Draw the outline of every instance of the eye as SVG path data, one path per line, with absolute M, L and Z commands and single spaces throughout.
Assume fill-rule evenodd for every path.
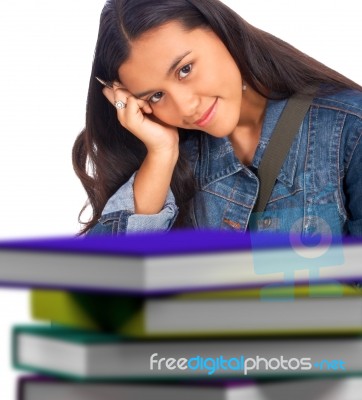
M 180 69 L 178 73 L 179 79 L 183 79 L 188 76 L 192 69 L 192 64 L 188 64 L 186 65 Z
M 149 98 L 149 100 L 148 101 L 152 103 L 156 103 L 161 100 L 162 96 L 163 98 L 163 94 L 162 92 L 158 92 L 154 94 Z

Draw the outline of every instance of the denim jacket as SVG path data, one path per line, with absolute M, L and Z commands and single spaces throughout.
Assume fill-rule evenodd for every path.
M 187 152 L 195 177 L 197 189 L 190 208 L 187 224 L 197 229 L 203 228 L 237 230 L 244 231 L 251 228 L 257 231 L 291 232 L 311 234 L 324 233 L 362 235 L 362 92 L 348 90 L 334 94 L 315 97 L 310 108 L 301 125 L 278 176 L 264 213 L 252 213 L 259 189 L 259 181 L 256 173 L 263 154 L 279 118 L 286 104 L 286 100 L 269 100 L 267 106 L 260 139 L 251 166 L 245 166 L 236 157 L 231 144 L 228 138 L 216 138 L 200 131 L 191 131 L 188 139 L 182 144 Z M 90 230 L 90 234 L 115 234 L 144 231 L 169 230 L 177 217 L 178 209 L 170 189 L 163 208 L 157 215 L 134 215 L 133 186 L 135 174 L 108 201 L 97 224 Z

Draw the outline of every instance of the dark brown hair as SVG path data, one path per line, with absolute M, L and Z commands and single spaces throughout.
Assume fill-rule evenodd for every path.
M 92 207 L 93 215 L 83 228 L 82 234 L 96 224 L 107 201 L 130 177 L 140 166 L 146 154 L 146 149 L 142 142 L 120 125 L 117 119 L 115 110 L 102 93 L 100 84 L 96 81 L 95 76 L 99 76 L 108 81 L 119 80 L 118 71 L 120 66 L 129 57 L 131 42 L 149 30 L 171 21 L 178 21 L 187 29 L 206 27 L 213 30 L 228 49 L 238 66 L 244 81 L 264 97 L 286 98 L 297 92 L 302 92 L 312 85 L 318 85 L 335 90 L 346 88 L 362 89 L 359 85 L 272 35 L 254 27 L 244 20 L 235 12 L 218 0 L 108 0 L 105 5 L 101 15 L 98 36 L 90 79 L 86 112 L 86 125 L 75 141 L 73 149 L 73 166 L 88 195 L 88 203 L 81 209 L 80 216 L 88 204 Z M 178 221 L 180 226 L 188 204 L 194 193 L 194 185 L 192 173 L 188 167 L 187 155 L 181 152 L 172 178 L 171 187 L 181 211 Z M 179 130 L 181 141 L 185 139 L 185 131 Z

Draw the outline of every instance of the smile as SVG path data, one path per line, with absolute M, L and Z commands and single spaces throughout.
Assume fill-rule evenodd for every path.
M 210 108 L 206 111 L 200 119 L 194 122 L 197 125 L 201 127 L 203 127 L 207 125 L 212 119 L 216 113 L 217 107 L 218 98 L 217 98 Z

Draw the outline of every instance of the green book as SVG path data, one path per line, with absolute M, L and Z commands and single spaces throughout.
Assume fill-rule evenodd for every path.
M 325 376 L 349 376 L 362 373 L 362 345 L 361 336 L 317 337 L 290 337 L 201 339 L 134 340 L 119 335 L 76 330 L 62 327 L 31 326 L 16 326 L 13 330 L 13 363 L 16 368 L 43 374 L 86 380 L 169 379 L 261 378 Z
M 335 284 L 329 285 L 290 287 L 269 287 L 262 289 L 236 290 L 193 293 L 163 297 L 142 298 L 114 295 L 100 295 L 62 291 L 33 290 L 31 294 L 31 314 L 34 319 L 48 321 L 57 324 L 82 329 L 111 332 L 128 336 L 142 338 L 190 337 L 269 335 L 313 335 L 354 334 L 362 331 L 362 301 L 361 290 L 351 286 Z

